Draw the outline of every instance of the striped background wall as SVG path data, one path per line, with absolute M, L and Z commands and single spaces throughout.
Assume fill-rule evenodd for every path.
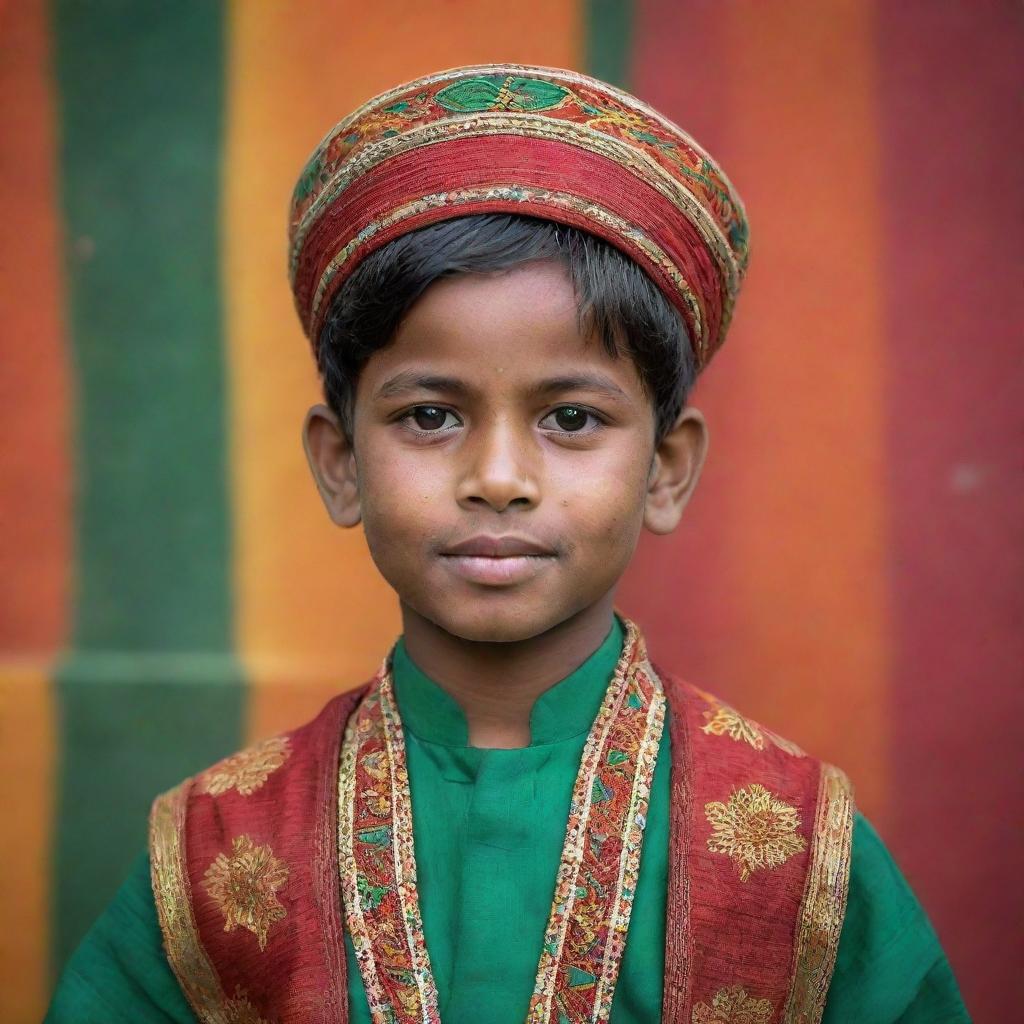
M 1020 814 L 1024 581 L 1021 316 L 1023 15 L 1011 0 L 781 0 L 758 2 L 554 0 L 278 4 L 270 2 L 22 0 L 0 5 L 0 802 L 0 1020 L 37 1021 L 60 967 L 144 843 L 146 809 L 153 795 L 248 740 L 297 723 L 371 671 L 399 625 L 392 596 L 374 572 L 361 537 L 331 528 L 304 465 L 298 431 L 317 384 L 290 302 L 284 269 L 286 199 L 305 154 L 333 122 L 368 95 L 413 75 L 469 61 L 518 60 L 585 69 L 629 86 L 691 130 L 721 160 L 749 204 L 754 263 L 731 337 L 693 398 L 711 422 L 712 452 L 696 500 L 673 538 L 645 541 L 622 591 L 622 606 L 646 625 L 658 659 L 851 772 L 861 798 L 932 915 L 977 1020 L 1007 1019 L 1019 1002 Z

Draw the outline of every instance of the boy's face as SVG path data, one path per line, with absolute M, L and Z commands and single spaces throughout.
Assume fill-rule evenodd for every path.
M 374 562 L 401 599 L 405 614 L 417 614 L 455 636 L 478 641 L 513 641 L 534 637 L 602 603 L 609 604 L 645 524 L 659 534 L 674 528 L 699 474 L 708 442 L 704 422 L 697 410 L 685 409 L 678 426 L 655 451 L 653 409 L 630 358 L 610 356 L 597 338 L 580 335 L 572 281 L 563 265 L 544 261 L 493 275 L 461 275 L 436 282 L 409 311 L 390 345 L 371 356 L 360 377 L 355 398 L 351 446 L 330 411 L 320 404 L 308 412 L 305 431 L 307 454 L 331 517 L 342 526 L 362 521 Z

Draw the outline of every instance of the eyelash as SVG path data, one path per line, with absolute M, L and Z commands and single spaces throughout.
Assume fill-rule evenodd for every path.
M 587 425 L 576 431 L 562 430 L 555 428 L 541 428 L 563 437 L 578 437 L 589 436 L 607 424 L 606 420 L 594 410 L 582 405 L 565 403 L 550 410 L 540 422 L 542 423 L 563 409 L 575 409 L 581 411 L 592 421 L 592 425 Z M 408 409 L 397 417 L 397 421 L 419 437 L 440 435 L 455 428 L 451 426 L 443 426 L 433 430 L 425 430 L 415 425 L 414 420 L 415 413 L 420 410 L 429 409 L 437 410 L 458 419 L 457 414 L 452 410 L 440 405 L 421 404 Z

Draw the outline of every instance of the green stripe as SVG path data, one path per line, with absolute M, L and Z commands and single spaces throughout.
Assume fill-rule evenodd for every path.
M 180 0 L 173 4 L 56 0 L 53 16 L 62 140 L 61 175 L 67 257 L 69 335 L 77 378 L 77 583 L 73 650 L 59 672 L 61 763 L 55 857 L 54 960 L 59 965 L 114 890 L 145 838 L 146 812 L 153 795 L 239 745 L 244 689 L 231 650 L 231 612 L 219 236 L 219 179 L 224 107 L 222 6 L 205 0 Z
M 634 15 L 632 0 L 587 0 L 585 8 L 585 61 L 587 73 L 623 88 L 629 87 L 632 34 Z
M 136 855 L 146 847 L 148 809 L 154 797 L 238 747 L 243 689 L 233 656 L 221 655 L 219 668 L 211 656 L 202 657 L 199 664 L 183 671 L 176 658 L 161 669 L 150 662 L 145 673 L 138 670 L 135 656 L 101 656 L 94 665 L 88 655 L 73 655 L 58 676 L 60 738 L 62 746 L 55 866 L 52 966 L 58 971 L 119 886 Z

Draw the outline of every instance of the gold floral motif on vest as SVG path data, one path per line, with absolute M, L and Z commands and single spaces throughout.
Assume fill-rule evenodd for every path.
M 709 851 L 728 855 L 737 867 L 742 881 L 747 881 L 754 872 L 782 866 L 791 856 L 806 849 L 806 841 L 798 832 L 800 821 L 797 809 L 780 800 L 762 785 L 755 783 L 734 791 L 727 803 L 713 801 L 705 804 L 705 814 L 714 831 L 707 841 Z
M 261 952 L 266 948 L 268 931 L 273 924 L 286 916 L 286 911 L 275 894 L 288 880 L 289 870 L 286 864 L 275 856 L 268 845 L 256 845 L 248 835 L 241 835 L 234 838 L 231 855 L 220 853 L 205 872 L 203 884 L 207 893 L 225 916 L 224 931 L 231 931 L 240 925 L 256 935 Z
M 241 796 L 248 796 L 260 789 L 270 775 L 284 764 L 290 753 L 288 738 L 284 735 L 264 740 L 219 762 L 202 775 L 201 791 L 218 797 L 234 788 Z
M 769 1000 L 752 998 L 742 986 L 735 985 L 719 990 L 714 996 L 710 1005 L 704 1002 L 697 1003 L 692 1013 L 692 1024 L 770 1024 L 773 1008 Z

